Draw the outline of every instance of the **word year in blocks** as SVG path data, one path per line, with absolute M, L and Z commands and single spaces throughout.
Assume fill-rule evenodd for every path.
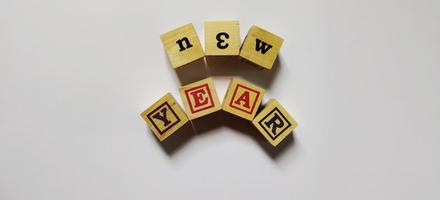
M 223 102 L 222 109 L 227 112 L 251 121 L 254 117 L 260 105 L 263 98 L 264 93 L 264 89 L 254 85 L 242 80 L 236 78 L 232 78 L 228 88 Z
M 235 56 L 239 55 L 240 45 L 239 21 L 208 21 L 204 23 L 205 35 L 205 51 L 206 55 L 211 56 Z
M 212 78 L 207 78 L 184 86 L 182 86 L 179 90 L 188 116 L 190 120 L 212 113 L 221 109 L 221 105 L 218 98 L 213 82 Z
M 168 93 L 148 108 L 143 112 L 142 111 L 141 116 L 145 121 L 152 131 L 161 142 L 174 133 L 185 124 L 188 120 L 187 116 L 183 110 L 170 93 Z
M 186 25 L 185 25 L 163 34 L 160 37 L 169 59 L 173 68 L 177 68 L 194 61 L 203 57 L 204 57 L 204 52 L 203 50 L 196 32 L 194 27 L 191 23 Z
M 252 122 L 262 135 L 274 146 L 276 146 L 290 134 L 297 125 L 297 122 L 293 118 L 276 99 L 270 99 L 265 108 L 258 114 Z
M 276 59 L 283 42 L 282 38 L 261 28 L 256 26 L 252 26 L 249 31 L 241 47 L 240 56 L 245 59 L 266 69 L 271 69 Z

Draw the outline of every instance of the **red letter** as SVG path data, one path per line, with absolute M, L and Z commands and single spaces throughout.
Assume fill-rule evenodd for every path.
M 243 107 L 245 107 L 249 109 L 250 108 L 249 101 L 249 93 L 250 92 L 246 91 L 233 103 L 240 105 L 241 105 L 240 102 L 243 101 L 244 101 Z
M 194 100 L 195 105 L 194 106 L 194 107 L 198 107 L 200 106 L 208 103 L 208 98 L 207 98 L 203 95 L 206 94 L 205 90 L 201 89 L 194 91 L 190 93 L 192 96 Z

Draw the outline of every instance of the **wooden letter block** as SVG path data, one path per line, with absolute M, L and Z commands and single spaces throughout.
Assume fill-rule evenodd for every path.
M 273 146 L 277 146 L 280 142 L 290 134 L 297 125 L 297 122 L 293 118 L 282 106 L 278 101 L 274 99 L 270 99 L 266 106 L 255 118 L 252 123 L 261 133 Z
M 207 21 L 204 26 L 205 30 L 205 51 L 206 55 L 221 56 L 233 56 L 239 55 L 240 43 L 239 21 Z
M 283 42 L 282 38 L 259 27 L 255 26 L 252 26 L 247 35 L 242 45 L 240 53 L 241 57 L 254 63 L 262 67 L 267 69 L 271 69 L 277 56 Z
M 221 107 L 213 82 L 212 78 L 207 78 L 202 80 L 180 87 L 180 93 L 186 110 L 188 114 L 189 119 L 193 119 L 212 113 L 221 109 Z
M 179 105 L 171 94 L 168 93 L 148 108 L 143 112 L 141 113 L 141 117 L 145 120 L 147 124 L 159 140 L 162 141 L 175 132 L 187 122 L 188 122 L 188 119 L 182 108 Z
M 225 111 L 243 118 L 252 121 L 261 103 L 264 93 L 264 89 L 244 81 L 236 78 L 232 78 L 227 91 L 221 108 Z
M 200 58 L 204 57 L 204 53 L 198 37 L 194 27 L 191 23 L 168 32 L 161 35 L 161 40 L 166 51 L 173 68 L 177 68 L 194 61 Z

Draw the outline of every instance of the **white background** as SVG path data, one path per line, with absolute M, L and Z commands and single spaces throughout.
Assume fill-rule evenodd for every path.
M 205 200 L 228 199 L 400 199 L 440 199 L 440 0 L 360 0 L 272 1 L 193 1 L 99 0 L 1 0 L 0 5 L 0 200 L 97 199 L 201 199 Z M 285 41 L 281 50 L 278 67 L 268 72 L 228 62 L 216 70 L 211 69 L 220 98 L 224 95 L 229 77 L 235 75 L 267 88 L 265 102 L 270 98 L 277 98 L 299 123 L 293 141 L 274 154 L 262 141 L 255 140 L 250 131 L 227 125 L 222 117 L 214 121 L 222 122 L 211 130 L 191 135 L 172 152 L 158 142 L 138 114 L 167 92 L 171 92 L 181 103 L 178 91 L 180 75 L 171 68 L 159 38 L 160 34 L 190 22 L 194 23 L 203 44 L 203 21 L 222 19 L 240 19 L 242 40 L 251 25 L 258 25 L 283 37 Z

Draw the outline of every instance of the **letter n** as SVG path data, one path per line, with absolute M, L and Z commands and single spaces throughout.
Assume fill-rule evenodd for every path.
M 179 50 L 179 51 L 183 51 L 192 47 L 194 46 L 192 45 L 187 37 L 185 37 L 176 41 L 176 44 L 178 44 L 180 49 Z

